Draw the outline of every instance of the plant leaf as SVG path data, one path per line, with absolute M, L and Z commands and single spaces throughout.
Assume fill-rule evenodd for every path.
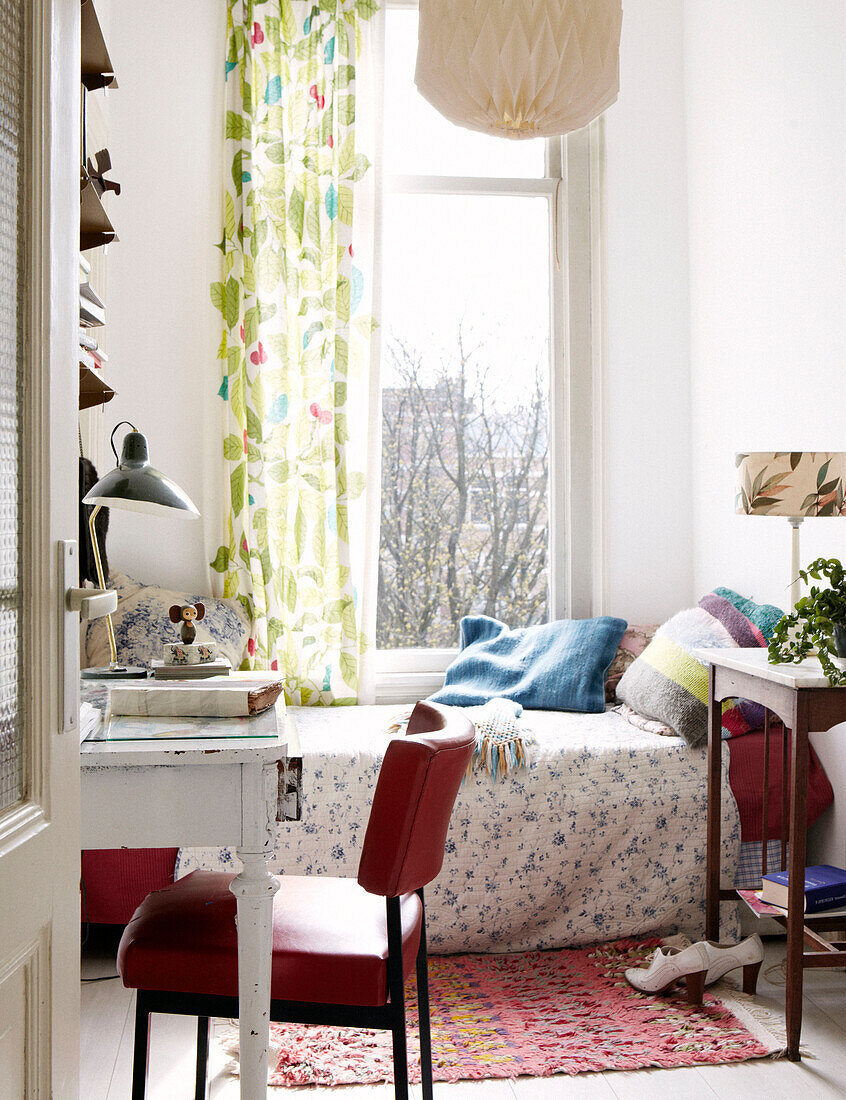
M 245 463 L 241 461 L 232 471 L 230 475 L 230 487 L 233 515 L 238 516 L 246 503 L 246 482 L 247 472 Z

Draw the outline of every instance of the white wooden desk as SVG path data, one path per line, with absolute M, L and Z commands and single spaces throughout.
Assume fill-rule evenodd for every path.
M 267 1065 L 273 896 L 280 886 L 268 869 L 276 820 L 281 817 L 287 790 L 286 763 L 300 755 L 294 721 L 286 715 L 281 736 L 273 739 L 200 739 L 117 742 L 91 741 L 81 743 L 82 843 L 83 848 L 203 846 L 234 846 L 244 868 L 230 886 L 237 899 L 240 1030 L 240 1076 L 242 1100 L 264 1100 L 267 1094 Z

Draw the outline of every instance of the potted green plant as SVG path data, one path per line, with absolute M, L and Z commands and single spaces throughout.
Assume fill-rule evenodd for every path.
M 777 624 L 768 647 L 769 659 L 774 663 L 796 663 L 813 654 L 817 656 L 828 679 L 835 685 L 846 685 L 846 661 L 838 660 L 846 657 L 846 570 L 840 560 L 819 558 L 798 573 L 803 582 L 826 580 L 830 587 L 819 587 L 812 584 L 807 596 L 799 599 L 793 612 L 784 616 Z

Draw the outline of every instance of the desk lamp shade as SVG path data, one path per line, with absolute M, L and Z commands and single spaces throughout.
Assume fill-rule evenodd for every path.
M 619 90 L 619 47 L 622 19 L 621 0 L 470 0 L 420 0 L 419 35 L 415 82 L 420 93 L 448 120 L 472 130 L 513 138 L 556 136 L 584 127 L 615 101 Z
M 758 516 L 778 516 L 787 518 L 793 530 L 790 583 L 791 603 L 794 608 L 799 596 L 799 527 L 805 517 L 836 517 L 846 514 L 846 452 L 751 452 L 737 454 L 735 460 L 737 472 L 736 513 Z
M 131 429 L 124 437 L 121 455 L 117 467 L 95 483 L 83 499 L 82 503 L 94 506 L 89 521 L 89 528 L 99 584 L 102 589 L 106 584 L 95 527 L 96 518 L 103 507 L 153 514 L 179 515 L 191 519 L 199 518 L 199 511 L 185 492 L 175 483 L 150 464 L 146 437 L 129 424 Z M 87 678 L 112 677 L 142 677 L 147 675 L 147 669 L 123 666 L 118 663 L 115 637 L 111 615 L 107 615 L 107 624 L 111 661 L 109 668 L 91 668 L 83 670 L 82 675 Z M 117 454 L 114 445 L 114 435 L 122 425 L 118 424 L 112 432 L 111 446 L 117 460 Z
M 98 505 L 151 514 L 169 514 L 176 513 L 194 519 L 199 517 L 199 511 L 184 491 L 175 483 L 150 464 L 146 437 L 133 429 L 124 437 L 119 465 L 98 481 L 83 499 L 83 504 Z

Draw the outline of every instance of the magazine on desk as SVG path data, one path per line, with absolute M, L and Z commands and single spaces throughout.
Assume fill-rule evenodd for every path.
M 226 739 L 272 739 L 284 735 L 285 703 L 281 698 L 274 706 L 254 716 L 201 717 L 189 716 L 182 717 L 138 716 L 117 715 L 107 712 L 104 720 L 87 741 L 156 741 L 217 738 Z

